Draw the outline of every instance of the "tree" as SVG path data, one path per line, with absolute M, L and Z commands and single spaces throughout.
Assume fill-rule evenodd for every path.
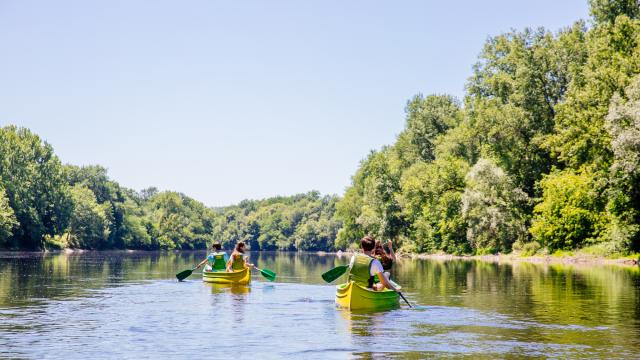
M 640 17 L 640 3 L 636 0 L 589 0 L 590 12 L 595 22 L 598 23 L 610 24 L 614 23 L 617 17 L 621 15 L 625 15 L 633 19 Z
M 73 209 L 70 220 L 69 227 L 70 238 L 68 244 L 72 247 L 78 248 L 99 249 L 108 248 L 107 240 L 109 235 L 109 222 L 105 213 L 105 207 L 98 204 L 95 195 L 90 189 L 80 185 L 71 187 L 70 192 L 73 203 Z
M 11 207 L 18 223 L 9 240 L 9 247 L 32 249 L 40 248 L 45 235 L 51 236 L 62 233 L 68 224 L 71 207 L 71 203 L 62 166 L 58 158 L 54 155 L 52 147 L 27 129 L 14 126 L 8 126 L 0 129 L 0 187 L 4 188 Z
M 466 240 L 466 226 L 461 213 L 461 198 L 465 183 L 465 175 L 469 168 L 465 161 L 453 158 L 437 159 L 433 163 L 417 162 L 403 173 L 401 181 L 401 192 L 398 198 L 403 210 L 404 217 L 411 226 L 408 235 L 410 244 L 405 244 L 405 248 L 419 252 L 434 252 L 443 251 L 449 253 L 464 253 L 469 251 Z
M 467 238 L 472 247 L 479 253 L 492 252 L 509 252 L 514 241 L 524 242 L 527 235 L 526 227 L 527 221 L 525 210 L 529 200 L 527 194 L 516 187 L 506 173 L 492 161 L 487 159 L 480 159 L 471 169 L 466 177 L 467 186 L 462 197 L 462 213 L 467 225 Z
M 0 188 L 0 245 L 4 245 L 6 241 L 10 238 L 13 232 L 14 227 L 18 225 L 18 223 L 13 210 L 9 205 L 9 201 L 7 197 L 4 189 Z
M 603 210 L 605 201 L 601 195 L 603 186 L 589 169 L 584 168 L 578 172 L 568 169 L 561 171 L 555 171 L 544 177 L 540 184 L 543 194 L 541 201 L 534 207 L 534 216 L 530 231 L 534 239 L 551 250 L 561 249 L 568 250 L 594 244 L 601 241 L 601 236 L 606 227 L 607 217 Z
M 411 163 L 417 160 L 432 161 L 435 157 L 435 147 L 434 142 L 437 137 L 460 123 L 463 114 L 459 103 L 454 97 L 447 95 L 430 95 L 424 98 L 420 93 L 408 102 L 405 110 L 406 114 L 406 130 L 399 136 L 399 140 L 395 147 L 399 151 L 405 151 L 403 157 L 407 163 Z M 403 147 L 399 146 L 406 137 L 407 143 L 407 147 Z
M 636 76 L 630 85 L 626 88 L 624 97 L 619 94 L 615 94 L 612 99 L 608 114 L 605 120 L 605 126 L 611 138 L 611 146 L 615 157 L 610 170 L 609 208 L 614 220 L 610 224 L 609 237 L 615 243 L 617 248 L 621 250 L 628 249 L 638 250 L 640 243 L 639 235 L 640 231 L 640 182 L 640 76 Z

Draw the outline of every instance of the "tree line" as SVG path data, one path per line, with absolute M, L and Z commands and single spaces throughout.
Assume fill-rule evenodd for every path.
M 475 253 L 509 252 L 515 249 L 531 254 L 541 251 L 583 249 L 599 254 L 629 253 L 640 249 L 640 4 L 635 0 L 590 0 L 591 22 L 579 21 L 555 33 L 542 28 L 508 32 L 488 39 L 468 81 L 463 101 L 448 95 L 416 95 L 406 105 L 406 125 L 394 144 L 372 152 L 363 160 L 342 200 L 337 204 L 337 214 L 344 223 L 335 245 L 344 248 L 366 233 L 399 240 L 405 249 L 416 252 Z
M 238 241 L 247 241 L 253 249 L 272 250 L 330 250 L 340 225 L 334 216 L 337 196 L 321 196 L 317 192 L 257 201 L 248 200 L 227 208 L 213 209 L 183 194 L 170 191 L 160 191 L 152 187 L 139 192 L 123 187 L 109 178 L 105 167 L 64 165 L 54 153 L 52 147 L 26 128 L 7 126 L 0 129 L 0 249 L 55 249 L 68 248 L 91 249 L 202 249 L 215 240 L 230 248 Z
M 406 252 L 483 253 L 520 251 L 527 254 L 545 251 L 582 249 L 603 255 L 640 251 L 640 4 L 635 0 L 590 0 L 591 21 L 579 21 L 555 33 L 542 28 L 508 32 L 488 39 L 471 74 L 462 100 L 444 94 L 414 96 L 406 105 L 406 125 L 394 144 L 371 152 L 360 165 L 343 197 L 321 196 L 318 192 L 259 200 L 247 200 L 227 208 L 209 208 L 183 194 L 151 188 L 138 192 L 123 187 L 108 177 L 104 167 L 62 165 L 50 145 L 26 129 L 10 126 L 0 129 L 0 247 L 37 249 L 51 247 L 159 249 L 181 249 L 202 248 L 215 239 L 227 246 L 243 240 L 256 250 L 329 250 L 351 248 L 365 233 L 396 240 Z

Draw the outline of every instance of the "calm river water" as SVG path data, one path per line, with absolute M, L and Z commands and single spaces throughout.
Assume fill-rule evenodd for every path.
M 406 306 L 386 312 L 356 314 L 334 308 L 334 286 L 323 283 L 320 274 L 333 267 L 347 263 L 349 258 L 330 255 L 283 253 L 252 253 L 251 258 L 258 266 L 274 270 L 279 275 L 276 283 L 265 282 L 256 272 L 249 287 L 224 287 L 203 283 L 197 273 L 181 284 L 175 280 L 175 273 L 191 266 L 205 256 L 205 252 L 157 253 L 135 252 L 88 252 L 70 254 L 0 253 L 0 358 L 57 358 L 73 359 L 132 358 L 254 358 L 303 358 L 307 359 L 472 357 L 477 358 L 532 357 L 555 358 L 595 357 L 600 358 L 640 358 L 640 269 L 634 268 L 595 266 L 590 267 L 520 263 L 498 264 L 474 261 L 401 260 L 392 275 L 403 286 L 406 297 L 418 306 L 411 310 Z

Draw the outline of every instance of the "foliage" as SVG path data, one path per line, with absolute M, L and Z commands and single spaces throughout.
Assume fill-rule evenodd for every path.
M 78 247 L 93 249 L 102 249 L 107 248 L 107 240 L 109 233 L 109 227 L 110 223 L 107 217 L 105 206 L 98 204 L 95 194 L 88 188 L 78 185 L 74 185 L 70 190 L 71 197 L 73 201 L 73 211 L 72 209 L 69 225 L 69 231 L 70 237 L 68 243 L 70 247 Z
M 617 251 L 626 249 L 637 250 L 640 246 L 639 232 L 640 226 L 640 172 L 640 76 L 636 76 L 632 83 L 626 89 L 624 99 L 619 93 L 613 96 L 608 114 L 605 120 L 605 127 L 611 137 L 611 146 L 614 158 L 610 171 L 611 183 L 608 208 L 612 215 L 613 219 L 609 226 L 609 237 L 617 246 Z
M 464 177 L 468 169 L 467 163 L 461 160 L 452 158 L 444 160 L 438 159 L 432 163 L 418 162 L 411 166 L 402 176 L 400 201 L 405 216 L 411 225 L 406 248 L 417 252 L 433 252 L 442 251 L 450 253 L 460 253 L 469 251 L 465 236 L 466 226 L 461 213 L 461 198 L 465 183 Z
M 407 105 L 405 127 L 394 144 L 374 152 L 362 162 L 338 207 L 337 215 L 344 225 L 337 236 L 336 247 L 347 248 L 367 232 L 380 237 L 391 236 L 401 240 L 404 250 L 423 252 L 507 252 L 515 248 L 525 253 L 598 245 L 603 249 L 624 253 L 640 249 L 640 179 L 638 175 L 640 156 L 640 137 L 637 124 L 640 87 L 633 80 L 640 72 L 640 4 L 634 0 L 590 0 L 593 27 L 581 20 L 556 33 L 543 29 L 526 29 L 489 37 L 469 78 L 463 108 L 453 98 L 441 95 L 415 96 Z M 381 231 L 384 219 L 397 220 L 392 231 Z
M 556 171 L 544 177 L 540 183 L 543 193 L 542 201 L 535 206 L 533 222 L 530 231 L 535 239 L 551 250 L 561 249 L 568 250 L 587 245 L 591 245 L 598 242 L 606 224 L 607 218 L 606 214 L 602 212 L 604 199 L 602 198 L 599 184 L 593 173 L 585 169 L 579 172 L 567 169 L 563 171 Z
M 11 237 L 14 227 L 18 224 L 13 210 L 10 206 L 9 201 L 4 190 L 5 189 L 0 188 L 0 245 L 4 244 L 7 239 Z
M 0 128 L 0 187 L 4 189 L 10 206 L 13 210 L 17 224 L 8 240 L 7 247 L 32 249 L 39 248 L 45 235 L 55 235 L 63 232 L 67 226 L 72 205 L 68 192 L 63 168 L 58 158 L 54 155 L 52 147 L 27 129 L 13 126 Z
M 244 200 L 239 205 L 221 209 L 221 213 L 216 216 L 213 233 L 213 237 L 222 242 L 224 246 L 230 247 L 240 240 L 248 243 L 253 250 L 292 250 L 305 251 L 332 250 L 341 223 L 335 219 L 337 196 L 322 196 L 317 192 L 313 191 L 305 194 L 300 194 L 288 197 L 278 197 L 262 200 Z
M 478 253 L 519 250 L 523 253 L 569 251 L 585 247 L 599 252 L 627 254 L 640 249 L 640 4 L 634 0 L 589 0 L 593 22 L 579 21 L 555 33 L 544 29 L 525 29 L 489 37 L 468 80 L 463 103 L 448 95 L 416 95 L 406 103 L 405 126 L 393 144 L 369 153 L 360 164 L 342 198 L 312 192 L 286 197 L 243 201 L 236 205 L 213 210 L 179 192 L 162 192 L 152 186 L 137 193 L 109 179 L 103 166 L 62 166 L 50 146 L 28 130 L 11 126 L 0 128 L 0 220 L 0 247 L 35 249 L 44 246 L 94 248 L 179 249 L 202 248 L 215 239 L 230 247 L 240 240 L 259 250 L 328 250 L 353 248 L 366 233 L 382 239 L 395 239 L 404 250 L 419 252 Z
M 462 214 L 467 224 L 467 238 L 473 249 L 479 252 L 509 252 L 514 241 L 524 242 L 527 236 L 526 215 L 527 204 L 529 200 L 527 194 L 515 187 L 511 180 L 505 172 L 493 162 L 487 159 L 480 159 L 471 169 L 466 177 L 467 186 L 462 197 Z

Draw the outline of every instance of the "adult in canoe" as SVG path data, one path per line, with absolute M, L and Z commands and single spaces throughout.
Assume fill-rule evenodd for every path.
M 246 261 L 246 257 L 244 256 L 245 248 L 245 244 L 242 242 L 238 242 L 235 247 L 234 251 L 232 253 L 230 258 L 227 262 L 226 267 L 227 272 L 238 271 L 243 270 L 246 268 L 253 268 L 255 265 Z
M 384 276 L 384 269 L 381 262 L 373 256 L 372 252 L 375 247 L 375 240 L 370 236 L 366 236 L 361 239 L 361 248 L 364 253 L 357 253 L 352 256 L 349 266 L 349 280 L 352 281 L 361 286 L 378 291 L 382 291 L 386 288 L 396 292 L 398 290 L 391 284 L 386 276 Z M 374 282 L 376 277 L 379 281 L 379 283 Z
M 222 250 L 222 245 L 218 242 L 214 242 L 211 246 L 211 253 L 201 262 L 196 266 L 196 269 L 199 268 L 206 263 L 207 264 L 203 270 L 207 272 L 216 271 L 223 271 L 226 269 L 226 265 L 229 260 L 229 256 L 226 252 Z

